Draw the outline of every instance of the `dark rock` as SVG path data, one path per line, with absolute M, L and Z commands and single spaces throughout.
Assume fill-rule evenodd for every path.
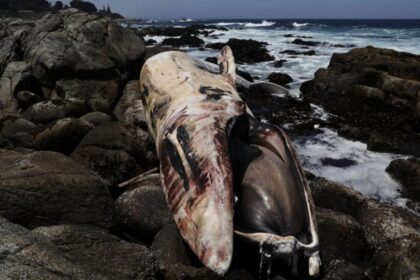
M 171 26 L 159 27 L 146 27 L 141 30 L 139 35 L 143 36 L 147 35 L 164 36 L 168 37 L 189 36 L 195 36 L 200 35 L 209 36 L 214 30 L 227 31 L 226 28 L 214 25 L 206 25 L 198 24 L 194 23 L 189 26 L 185 27 L 175 27 Z M 209 29 L 213 29 L 210 32 Z
M 153 45 L 157 43 L 157 41 L 153 39 L 148 39 L 150 40 L 145 41 L 145 45 L 148 46 Z
M 188 46 L 191 47 L 199 47 L 203 45 L 204 45 L 204 41 L 201 39 L 195 36 L 188 35 L 184 35 L 179 38 L 167 38 L 162 41 L 163 46 L 164 45 L 168 45 L 176 47 Z
M 399 159 L 392 161 L 386 170 L 391 176 L 400 182 L 403 188 L 402 193 L 409 198 L 416 201 L 420 201 L 420 160 L 415 158 L 411 158 L 406 160 L 404 159 Z
M 141 245 L 124 241 L 110 234 L 103 229 L 91 226 L 69 225 L 58 225 L 60 226 L 41 227 L 33 230 L 33 232 L 46 237 L 54 243 L 63 253 L 65 257 L 78 266 L 84 271 L 91 271 L 95 274 L 104 275 L 104 279 L 155 279 L 159 273 L 156 259 L 146 247 Z
M 80 120 L 88 122 L 91 124 L 96 127 L 106 123 L 112 121 L 112 118 L 108 115 L 106 113 L 95 111 L 97 112 L 91 112 L 82 116 L 80 119 Z
M 56 93 L 63 98 L 65 105 L 69 107 L 72 106 L 80 108 L 80 112 L 87 111 L 96 111 L 109 112 L 112 110 L 113 106 L 117 99 L 118 95 L 118 85 L 117 81 L 111 80 L 102 81 L 96 80 L 61 80 L 56 83 Z
M 170 224 L 173 220 L 172 216 L 169 211 L 164 193 L 160 185 L 146 184 L 140 184 L 140 185 L 123 193 L 115 202 L 116 216 L 116 223 L 124 230 L 134 234 L 139 239 L 148 242 L 152 241 L 155 235 L 166 225 Z
M 164 266 L 175 264 L 179 264 L 190 265 L 191 262 L 187 253 L 185 245 L 187 246 L 184 242 L 175 225 L 171 223 L 163 227 L 156 235 L 151 246 L 152 251 L 159 261 Z
M 366 271 L 350 262 L 344 260 L 338 259 L 339 260 L 334 260 L 327 264 L 325 270 L 327 271 L 325 276 L 322 280 L 368 280 L 373 279 L 366 275 Z
M 366 242 L 363 231 L 359 223 L 352 217 L 332 210 L 319 208 L 317 211 L 317 218 L 319 230 L 321 260 L 326 264 L 335 259 L 343 259 L 355 263 L 361 263 L 367 255 L 366 248 Z
M 420 265 L 413 262 L 406 258 L 394 258 L 388 265 L 386 269 L 385 273 L 383 277 L 383 280 L 396 280 L 415 279 L 419 279 L 420 277 Z
M 62 104 L 56 104 L 50 101 L 44 101 L 32 105 L 27 109 L 26 109 L 22 115 L 25 119 L 29 120 L 37 124 L 42 124 L 49 123 L 58 119 L 66 117 L 74 115 L 73 114 L 70 109 L 71 108 L 66 107 Z
M 415 97 L 420 88 L 420 57 L 412 54 L 398 52 L 391 50 L 368 47 L 359 49 L 354 49 L 347 53 L 339 54 L 334 54 L 327 69 L 321 69 L 316 72 L 314 80 L 303 84 L 301 90 L 305 100 L 321 106 L 333 114 L 338 116 L 338 122 L 331 124 L 335 128 L 339 128 L 339 134 L 368 143 L 368 148 L 379 151 L 386 151 L 420 156 L 420 137 L 418 133 L 420 125 L 420 114 L 418 102 Z
M 172 265 L 165 268 L 163 275 L 165 280 L 192 280 L 196 279 L 207 280 L 217 280 L 221 278 L 216 274 L 210 270 L 206 268 L 199 268 L 178 264 Z
M 283 59 L 279 60 L 278 60 L 273 63 L 273 67 L 278 68 L 279 68 L 283 67 L 285 62 L 287 62 L 287 60 Z
M 217 64 L 217 57 L 207 57 L 205 60 L 205 61 L 215 64 Z
M 20 91 L 16 94 L 16 98 L 19 104 L 22 109 L 25 109 L 31 105 L 40 102 L 44 100 L 44 98 L 40 96 L 39 95 L 29 91 L 23 90 L 24 91 Z
M 0 216 L 0 253 L 1 257 L 0 268 L 0 279 L 44 279 L 48 280 L 75 279 L 102 279 L 88 271 L 83 271 L 67 259 L 57 247 L 49 240 L 43 236 L 32 232 L 20 226 L 11 223 Z
M 18 92 L 24 90 L 36 91 L 38 94 L 41 90 L 41 89 L 38 83 L 34 77 L 33 77 L 30 64 L 22 61 L 15 61 L 8 64 L 0 78 L 0 109 L 2 113 L 9 112 L 13 113 L 18 111 L 19 105 L 15 97 Z
M 321 163 L 325 166 L 332 166 L 342 168 L 353 166 L 357 164 L 358 163 L 354 160 L 345 158 L 341 159 L 328 158 L 327 156 L 327 158 L 323 158 L 321 159 Z
M 171 47 L 163 46 L 156 46 L 154 47 L 149 47 L 146 49 L 146 53 L 144 59 L 145 61 L 151 57 L 157 54 L 168 51 L 181 51 L 180 49 Z M 137 76 L 136 78 L 138 78 Z
M 357 219 L 361 225 L 368 243 L 370 247 L 374 249 L 374 256 L 375 262 L 380 266 L 384 267 L 390 263 L 394 257 L 406 257 L 415 263 L 420 263 L 420 225 L 418 216 L 405 209 L 370 200 L 366 200 L 361 207 Z
M 7 139 L 17 147 L 21 147 L 32 148 L 34 136 L 39 130 L 37 126 L 31 122 L 25 119 L 18 117 L 9 117 L 11 116 L 0 119 L 0 134 L 6 139 Z
M 231 48 L 235 57 L 235 61 L 240 64 L 245 63 L 251 64 L 254 63 L 274 60 L 274 57 L 270 55 L 268 50 L 266 48 L 267 43 L 253 40 L 248 40 L 236 39 L 232 38 L 226 43 L 219 43 L 207 44 L 206 47 L 209 48 L 220 50 L 226 45 L 229 45 Z
M 355 191 L 343 185 L 327 180 L 323 178 L 314 178 L 310 183 L 311 190 L 315 205 L 319 207 L 330 209 L 344 213 L 352 216 L 357 217 L 360 209 L 362 205 L 367 199 L 366 197 Z
M 297 38 L 299 39 L 295 39 L 292 43 L 294 44 L 308 46 L 317 46 L 321 44 L 321 42 L 311 41 L 304 40 Z
M 268 77 L 268 80 L 273 83 L 278 84 L 284 86 L 292 82 L 293 82 L 293 80 L 291 76 L 287 74 L 283 73 L 272 72 Z
M 127 129 L 117 122 L 108 122 L 93 129 L 82 140 L 71 156 L 74 160 L 81 163 L 101 176 L 111 182 L 113 186 L 138 175 L 139 174 L 156 166 L 157 162 L 156 156 L 154 152 L 154 145 L 148 133 L 142 130 L 138 130 L 134 133 Z
M 114 110 L 114 113 L 118 120 L 127 125 L 133 128 L 140 128 L 147 131 L 147 122 L 144 107 L 140 97 L 141 96 L 139 84 L 138 80 L 134 80 L 127 83 L 122 96 L 119 100 Z
M 144 42 L 133 31 L 124 28 L 117 23 L 107 18 L 70 9 L 47 15 L 37 22 L 36 26 L 23 41 L 23 47 L 25 60 L 29 61 L 33 68 L 33 73 L 41 82 L 45 86 L 52 88 L 55 81 L 61 78 L 72 79 L 76 78 L 91 79 L 104 78 L 125 79 L 131 76 L 138 76 L 145 50 Z
M 68 155 L 72 153 L 82 139 L 93 127 L 90 123 L 76 118 L 65 118 L 59 120 L 51 125 L 41 132 L 37 134 L 34 140 L 34 148 L 38 150 L 46 150 L 59 152 Z
M 107 189 L 108 184 L 99 177 L 70 159 L 60 154 L 52 152 L 35 152 L 24 154 L 6 150 L 0 150 L 0 203 L 1 207 L 0 214 L 10 220 L 30 228 L 47 225 L 71 223 L 90 224 L 108 228 L 111 224 L 113 211 L 112 206 L 112 199 Z
M 285 50 L 279 53 L 281 54 L 285 54 L 293 56 L 302 55 L 308 56 L 312 56 L 316 55 L 316 52 L 314 50 L 304 51 L 289 50 Z

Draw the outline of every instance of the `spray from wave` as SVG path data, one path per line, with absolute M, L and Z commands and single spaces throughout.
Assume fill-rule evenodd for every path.
M 300 23 L 294 22 L 293 21 L 292 26 L 297 28 L 302 27 L 308 26 L 310 24 L 308 23 Z
M 272 26 L 276 23 L 275 22 L 264 20 L 260 23 L 247 23 L 243 26 L 248 27 L 267 27 Z

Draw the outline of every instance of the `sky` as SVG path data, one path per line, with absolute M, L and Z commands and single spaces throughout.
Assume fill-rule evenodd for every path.
M 420 19 L 420 0 L 90 0 L 99 8 L 105 5 L 109 4 L 112 10 L 120 13 L 126 17 L 132 18 L 155 19 L 172 19 L 181 18 L 204 19 L 238 19 L 253 18 L 257 19 L 320 18 L 326 18 L 330 19 L 341 18 L 361 19 L 372 18 L 370 19 L 400 18 Z M 68 3 L 69 0 L 63 2 Z

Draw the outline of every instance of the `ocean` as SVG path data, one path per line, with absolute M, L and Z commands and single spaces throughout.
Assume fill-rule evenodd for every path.
M 187 26 L 193 23 L 222 26 L 228 28 L 228 32 L 216 30 L 213 34 L 218 38 L 199 36 L 207 43 L 226 42 L 229 38 L 250 39 L 267 42 L 270 53 L 277 60 L 287 60 L 281 68 L 275 68 L 272 62 L 267 62 L 248 65 L 237 65 L 240 69 L 248 72 L 260 80 L 265 80 L 271 72 L 281 72 L 289 74 L 294 80 L 290 85 L 290 95 L 300 98 L 299 86 L 305 81 L 312 79 L 318 69 L 327 67 L 333 53 L 347 52 L 353 48 L 371 46 L 394 49 L 394 50 L 420 54 L 420 20 L 347 20 L 317 19 L 263 20 L 259 19 L 227 20 L 202 20 L 182 19 L 180 20 L 130 20 L 123 24 L 131 27 L 140 28 L 151 26 Z M 400 196 L 399 185 L 384 170 L 393 159 L 405 157 L 395 154 L 374 152 L 367 150 L 367 144 L 342 138 L 334 131 L 324 128 L 322 133 L 312 137 L 293 139 L 305 168 L 318 176 L 342 183 L 364 194 L 383 201 L 388 201 L 404 207 L 406 200 Z M 286 50 L 304 51 L 303 47 L 290 43 L 299 36 L 304 40 L 322 42 L 319 46 L 310 46 L 309 49 L 316 51 L 314 56 L 292 56 L 279 53 Z M 327 156 L 334 159 L 344 159 L 356 162 L 356 164 L 344 167 L 326 166 L 322 164 L 322 159 Z M 191 55 L 203 59 L 216 56 L 218 51 L 210 49 L 185 48 Z M 313 105 L 313 113 L 328 118 L 329 114 L 319 107 Z M 146 36 L 145 40 L 154 39 L 159 43 L 166 37 L 158 36 Z

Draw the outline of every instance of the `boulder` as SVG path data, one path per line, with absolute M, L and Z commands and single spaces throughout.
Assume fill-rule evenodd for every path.
M 325 272 L 326 270 L 326 275 L 321 279 L 326 280 L 368 280 L 373 279 L 367 272 L 363 269 L 345 260 L 338 259 L 333 261 L 326 265 Z
M 176 47 L 182 47 L 186 46 L 193 47 L 202 47 L 200 46 L 204 45 L 204 41 L 198 37 L 196 36 L 186 35 L 184 35 L 178 38 L 167 38 L 162 41 L 163 46 L 164 45 L 168 45 Z
M 17 101 L 15 97 L 18 92 L 24 90 L 29 90 L 40 94 L 41 89 L 36 79 L 33 77 L 30 64 L 23 61 L 15 61 L 8 63 L 3 73 L 0 77 L 0 109 L 2 113 L 9 112 L 17 112 L 19 106 Z
M 380 266 L 385 267 L 396 257 L 401 258 L 406 257 L 415 263 L 420 263 L 420 225 L 418 216 L 406 209 L 370 200 L 366 200 L 361 207 L 357 219 L 361 225 L 368 245 L 374 249 L 374 258 L 376 263 Z
M 33 228 L 39 226 L 70 223 L 91 224 L 110 228 L 113 214 L 112 199 L 107 189 L 108 183 L 90 171 L 63 155 L 52 152 L 32 152 L 25 154 L 7 150 L 0 150 L 0 206 L 1 204 L 0 215 L 12 221 L 29 228 Z
M 321 42 L 313 41 L 304 40 L 299 38 L 298 38 L 294 40 L 293 39 L 292 44 L 307 46 L 317 46 L 321 44 Z
M 4 138 L 9 140 L 13 145 L 17 147 L 21 147 L 32 148 L 33 144 L 34 135 L 39 131 L 39 127 L 38 127 L 33 123 L 25 119 L 19 117 L 13 116 L 8 116 L 0 119 L 0 133 Z
M 169 211 L 164 193 L 160 185 L 148 184 L 139 184 L 133 188 L 124 192 L 115 202 L 116 218 L 116 223 L 125 231 L 134 234 L 139 239 L 148 242 L 152 241 L 156 234 L 165 226 L 173 222 L 173 218 Z
M 31 280 L 42 279 L 50 280 L 73 279 L 101 279 L 87 271 L 83 271 L 67 259 L 63 254 L 48 238 L 32 232 L 18 225 L 12 224 L 0 216 L 0 254 L 1 258 L 0 265 L 0 279 L 27 279 Z
M 293 81 L 292 77 L 290 75 L 283 73 L 273 72 L 268 76 L 268 80 L 273 83 L 283 86 L 285 86 Z
M 53 242 L 63 253 L 65 257 L 84 271 L 91 271 L 95 274 L 100 275 L 104 275 L 105 279 L 155 279 L 159 273 L 157 262 L 154 256 L 145 246 L 124 241 L 110 234 L 105 230 L 94 226 L 68 225 L 57 225 L 59 226 L 41 227 L 37 228 L 32 232 L 44 236 Z
M 82 139 L 93 127 L 90 123 L 76 118 L 65 118 L 57 121 L 50 125 L 44 130 L 36 135 L 34 142 L 34 148 L 38 150 L 46 150 L 59 152 L 68 155 L 72 153 Z
M 339 128 L 339 134 L 368 143 L 369 149 L 407 154 L 420 157 L 420 138 L 418 134 L 420 125 L 420 110 L 418 94 L 420 87 L 420 56 L 390 50 L 371 47 L 366 48 L 354 49 L 349 52 L 340 54 L 334 54 L 327 69 L 319 69 L 315 74 L 315 78 L 303 84 L 301 88 L 304 99 L 321 106 L 339 117 L 338 123 L 333 124 L 333 128 Z M 343 130 L 345 126 L 350 128 Z
M 154 144 L 147 132 L 140 130 L 133 132 L 123 126 L 117 122 L 108 122 L 93 129 L 85 136 L 71 155 L 73 159 L 99 174 L 104 178 L 111 182 L 113 187 L 117 184 L 136 176 L 145 171 L 157 166 L 157 159 L 154 150 Z
M 280 59 L 282 60 L 278 60 L 273 63 L 273 67 L 278 68 L 280 68 L 284 66 L 284 62 L 285 63 L 288 61 L 284 59 Z
M 285 50 L 279 53 L 282 54 L 286 54 L 292 56 L 303 55 L 308 56 L 312 56 L 316 55 L 316 52 L 313 50 L 303 51 L 289 50 Z
M 57 120 L 65 117 L 69 117 L 76 116 L 83 113 L 82 112 L 74 111 L 60 102 L 44 101 L 33 104 L 29 107 L 23 112 L 22 117 L 37 124 L 46 124 Z
M 151 246 L 152 251 L 162 265 L 162 266 L 166 266 L 175 264 L 179 264 L 190 265 L 191 263 L 186 248 L 187 245 L 184 242 L 175 224 L 171 223 L 163 227 L 156 235 Z
M 138 79 L 132 81 L 128 82 L 124 89 L 122 97 L 119 100 L 115 108 L 114 109 L 114 113 L 117 119 L 123 123 L 133 128 L 139 128 L 147 131 L 147 123 L 144 106 L 140 97 L 141 96 Z
M 319 231 L 320 245 L 320 252 L 322 261 L 326 264 L 335 259 L 343 259 L 353 263 L 362 263 L 368 255 L 368 251 L 366 247 L 366 242 L 362 228 L 358 222 L 351 216 L 327 209 L 318 208 L 317 213 L 317 218 Z
M 105 123 L 113 121 L 112 117 L 106 114 L 106 113 L 95 111 L 96 112 L 91 112 L 86 114 L 81 117 L 80 116 L 80 120 L 87 122 L 88 122 L 94 126 L 95 127 L 99 126 Z
M 406 258 L 394 258 L 388 265 L 383 276 L 383 280 L 396 280 L 415 279 L 419 279 L 420 277 L 420 267 L 419 263 L 414 263 L 408 259 Z
M 420 202 L 420 159 L 414 158 L 410 158 L 408 159 L 399 159 L 392 161 L 386 170 L 392 177 L 401 183 L 402 187 L 402 193 L 407 197 L 413 200 Z
M 62 97 L 64 104 L 69 107 L 73 106 L 78 107 L 80 112 L 91 111 L 111 112 L 114 105 L 117 100 L 119 92 L 118 82 L 114 80 L 78 80 L 61 80 L 56 82 L 56 91 L 57 95 Z
M 55 81 L 61 78 L 72 79 L 76 78 L 91 79 L 125 79 L 131 76 L 138 77 L 145 50 L 144 42 L 132 31 L 123 27 L 109 18 L 93 14 L 84 13 L 74 9 L 68 9 L 48 14 L 42 18 L 23 41 L 22 46 L 25 60 L 30 62 L 33 68 L 34 75 L 39 79 L 44 86 L 53 87 Z
M 235 57 L 235 62 L 242 64 L 244 63 L 251 64 L 259 62 L 270 61 L 274 60 L 273 56 L 269 54 L 269 52 L 266 47 L 268 45 L 267 43 L 254 40 L 251 39 L 247 40 L 231 38 L 228 42 L 224 43 L 217 43 L 207 44 L 206 47 L 209 48 L 220 50 L 226 45 L 229 45 L 231 48 Z

